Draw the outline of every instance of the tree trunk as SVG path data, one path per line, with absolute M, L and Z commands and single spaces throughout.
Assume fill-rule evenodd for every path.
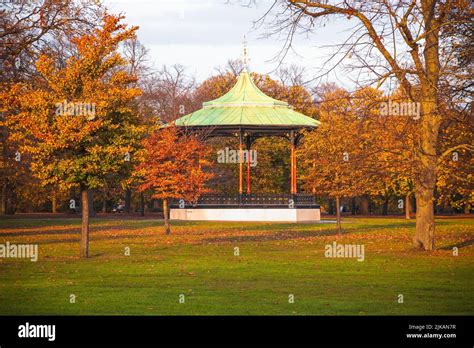
M 337 226 L 337 230 L 338 234 L 341 234 L 342 232 L 341 220 L 340 203 L 340 198 L 338 195 L 336 198 L 336 212 Z
M 440 123 L 440 117 L 437 113 L 436 98 L 437 100 L 437 92 L 435 88 L 431 86 L 427 87 L 423 87 L 423 100 L 421 104 L 422 110 L 420 137 L 420 149 L 417 153 L 419 164 L 417 180 L 415 183 L 415 192 L 417 205 L 416 220 L 416 231 L 413 240 L 414 246 L 419 249 L 430 250 L 434 250 L 434 234 L 435 230 L 434 211 L 434 193 L 436 184 L 437 166 L 437 153 L 436 148 Z M 435 82 L 434 86 L 438 85 Z
M 105 213 L 107 212 L 107 200 L 108 199 L 104 198 L 102 204 L 102 212 Z
M 95 217 L 96 215 L 95 210 L 94 212 L 93 201 L 93 192 L 92 190 L 88 190 L 88 195 L 89 213 L 89 217 Z
M 440 127 L 442 118 L 438 109 L 439 101 L 438 97 L 439 91 L 440 62 L 439 55 L 439 38 L 440 28 L 432 16 L 434 7 L 432 1 L 420 1 L 421 5 L 426 34 L 423 54 L 425 63 L 424 76 L 420 75 L 421 97 L 421 108 L 419 148 L 416 153 L 419 164 L 417 171 L 417 178 L 415 184 L 415 191 L 417 207 L 416 218 L 416 232 L 413 240 L 415 248 L 420 248 L 426 250 L 434 250 L 434 240 L 435 226 L 433 206 L 434 200 L 434 194 L 436 183 L 438 154 L 437 156 L 437 145 Z
M 361 215 L 368 215 L 369 213 L 369 200 L 367 196 L 365 195 L 363 196 L 361 196 L 361 198 L 360 211 Z
M 3 215 L 7 214 L 6 213 L 6 184 L 2 185 L 1 199 L 0 206 L 0 213 Z
M 163 210 L 165 227 L 166 231 L 166 235 L 169 235 L 170 233 L 170 226 L 168 213 L 169 213 L 168 201 L 167 199 L 163 199 Z
M 429 158 L 421 158 L 422 164 L 424 161 L 423 169 L 420 170 L 419 180 L 415 184 L 415 190 L 417 207 L 416 216 L 416 231 L 413 240 L 414 246 L 419 249 L 430 250 L 434 250 L 434 233 L 435 229 L 434 216 L 434 194 L 436 178 L 436 160 Z M 420 157 L 430 157 L 428 156 L 420 155 Z
M 81 258 L 85 258 L 89 257 L 89 203 L 90 205 L 88 190 L 84 189 L 81 192 L 82 217 L 81 240 L 81 250 L 80 254 Z
M 351 215 L 356 215 L 356 200 L 354 196 L 351 200 Z
M 388 215 L 388 209 L 389 201 L 388 197 L 385 197 L 382 209 L 382 215 Z
M 4 197 L 3 206 L 4 214 L 7 215 L 14 215 L 15 213 L 15 190 L 14 185 L 13 185 L 8 182 L 7 182 L 4 187 L 4 193 L 3 191 Z
M 424 187 L 417 187 L 417 201 L 416 224 L 416 232 L 413 241 L 416 248 L 427 250 L 434 250 L 434 218 L 433 195 L 433 191 Z
M 333 215 L 334 213 L 334 208 L 333 201 L 330 197 L 328 200 L 328 213 L 329 215 Z
M 416 199 L 415 195 L 412 195 L 411 198 L 411 209 L 413 213 L 416 213 Z
M 130 188 L 127 188 L 125 194 L 125 205 L 124 209 L 126 214 L 130 214 L 131 210 L 131 195 L 132 193 Z
M 142 217 L 145 216 L 145 205 L 144 194 L 142 191 L 140 194 L 140 205 L 141 211 L 140 209 L 140 214 Z
M 56 193 L 53 193 L 52 196 L 52 213 L 57 213 L 57 200 Z
M 436 203 L 438 202 L 434 201 L 433 206 L 434 211 L 434 215 L 438 215 L 439 214 L 443 211 L 443 207 L 441 207 Z M 436 193 L 434 196 L 436 197 Z
M 405 201 L 405 218 L 408 220 L 410 220 L 410 194 L 406 194 Z
M 463 211 L 465 215 L 469 215 L 471 210 L 471 204 L 468 203 L 464 205 L 464 207 Z

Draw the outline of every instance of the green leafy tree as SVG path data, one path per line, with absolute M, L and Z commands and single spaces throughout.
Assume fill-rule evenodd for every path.
M 81 257 L 89 257 L 89 191 L 101 187 L 110 174 L 120 175 L 128 166 L 128 159 L 139 146 L 141 137 L 144 131 L 136 114 L 130 106 L 132 102 L 141 92 L 132 86 L 136 78 L 126 70 L 126 62 L 116 49 L 123 41 L 134 37 L 137 27 L 127 28 L 126 24 L 121 23 L 122 17 L 107 15 L 103 19 L 102 26 L 91 33 L 79 36 L 72 39 L 76 54 L 70 57 L 64 66 L 56 64 L 55 55 L 46 53 L 40 56 L 37 62 L 38 80 L 33 83 L 25 83 L 14 85 L 11 91 L 18 101 L 19 111 L 12 117 L 10 126 L 14 129 L 14 139 L 21 141 L 21 152 L 31 155 L 31 170 L 44 184 L 80 187 L 82 207 Z

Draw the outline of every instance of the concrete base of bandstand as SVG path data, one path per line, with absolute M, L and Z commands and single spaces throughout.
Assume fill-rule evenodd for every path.
M 303 222 L 320 221 L 320 208 L 170 208 L 170 220 L 177 220 L 202 221 L 239 221 L 262 222 Z

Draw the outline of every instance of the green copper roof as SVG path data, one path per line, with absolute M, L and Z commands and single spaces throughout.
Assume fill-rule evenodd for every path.
M 229 92 L 217 99 L 203 103 L 203 108 L 190 114 L 183 116 L 175 121 L 175 125 L 180 126 L 266 126 L 316 127 L 319 123 L 319 121 L 295 111 L 285 102 L 274 99 L 264 94 L 253 82 L 248 72 L 245 69 L 239 76 L 237 82 Z

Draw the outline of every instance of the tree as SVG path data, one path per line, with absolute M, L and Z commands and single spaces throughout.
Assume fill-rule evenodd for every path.
M 18 112 L 11 116 L 9 125 L 13 130 L 12 139 L 21 141 L 21 152 L 31 155 L 31 170 L 44 184 L 59 185 L 67 187 L 76 186 L 80 188 L 82 207 L 81 257 L 89 257 L 89 190 L 101 187 L 110 174 L 119 174 L 127 165 L 127 159 L 137 149 L 144 130 L 130 105 L 140 93 L 139 89 L 131 87 L 136 79 L 126 70 L 126 62 L 117 51 L 118 46 L 125 40 L 134 37 L 137 27 L 128 28 L 120 21 L 124 18 L 105 14 L 101 27 L 88 34 L 76 37 L 72 40 L 76 53 L 68 59 L 64 66 L 58 65 L 53 54 L 42 54 L 36 64 L 40 77 L 33 83 L 23 83 L 14 85 L 11 89 L 11 95 L 18 103 Z
M 456 209 L 462 209 L 465 214 L 469 214 L 471 209 L 474 204 L 474 134 L 474 121 L 472 117 L 472 110 L 463 111 L 453 110 L 447 110 L 446 112 L 456 113 L 456 117 L 452 118 L 450 123 L 445 125 L 441 131 L 440 139 L 441 153 L 438 163 L 438 179 L 437 184 L 438 202 Z
M 354 59 L 353 68 L 366 70 L 377 78 L 378 86 L 394 78 L 413 103 L 419 103 L 421 110 L 418 137 L 415 142 L 416 166 L 417 175 L 415 183 L 415 193 L 417 201 L 416 230 L 413 240 L 415 247 L 427 250 L 434 250 L 434 195 L 437 172 L 439 130 L 444 116 L 441 110 L 442 103 L 439 94 L 444 81 L 461 79 L 452 73 L 451 66 L 458 64 L 453 58 L 453 45 L 449 45 L 444 34 L 463 23 L 470 23 L 469 1 L 410 0 L 406 1 L 355 2 L 339 1 L 280 0 L 273 5 L 277 12 L 273 24 L 277 32 L 287 31 L 286 49 L 291 48 L 291 39 L 299 30 L 312 31 L 317 24 L 325 23 L 327 19 L 344 17 L 357 23 L 348 40 L 337 46 L 337 52 L 332 58 L 340 62 L 346 59 Z M 457 74 L 467 76 L 469 70 L 455 69 Z
M 144 141 L 144 153 L 140 156 L 144 159 L 137 167 L 137 176 L 141 177 L 142 183 L 139 187 L 139 191 L 151 190 L 153 199 L 163 199 L 163 210 L 166 234 L 170 235 L 169 212 L 169 199 L 183 199 L 188 202 L 196 202 L 200 195 L 211 190 L 205 186 L 206 182 L 212 178 L 212 174 L 205 169 L 211 165 L 209 160 L 210 150 L 202 143 L 197 134 L 190 134 L 185 131 L 179 131 L 174 125 L 159 129 Z
M 347 91 L 340 89 L 335 89 L 324 94 L 319 113 L 321 123 L 317 130 L 306 134 L 300 152 L 303 180 L 308 190 L 329 195 L 336 200 L 337 229 L 340 234 L 342 230 L 341 225 L 340 202 L 343 197 L 352 197 L 365 194 L 377 193 L 381 190 L 380 171 L 371 160 L 371 156 L 375 153 L 375 147 L 370 136 L 373 128 L 372 119 L 365 110 L 362 118 L 361 109 L 354 101 L 359 99 L 352 97 Z
M 410 200 L 411 196 L 414 192 L 414 184 L 417 174 L 417 163 L 415 151 L 416 146 L 416 142 L 419 136 L 419 128 L 417 124 L 416 116 L 411 118 L 401 117 L 387 117 L 387 115 L 380 115 L 377 129 L 379 150 L 377 158 L 380 167 L 386 175 L 386 179 L 384 183 L 384 195 L 388 200 L 388 197 L 402 197 L 404 201 L 403 207 L 405 211 L 405 218 L 410 220 L 410 211 L 411 207 Z M 410 101 L 401 88 L 392 93 L 383 97 L 384 103 L 391 102 L 399 103 L 401 105 Z M 383 212 L 386 213 L 386 207 Z
M 69 42 L 72 35 L 79 35 L 90 33 L 100 22 L 105 10 L 99 2 L 91 0 L 51 0 L 47 1 L 6 1 L 2 3 L 2 10 L 0 14 L 1 27 L 0 40 L 1 47 L 0 56 L 2 67 L 0 71 L 0 78 L 1 82 L 24 80 L 36 74 L 34 63 L 41 52 L 46 49 L 57 53 L 62 52 L 64 61 L 71 52 Z
M 164 66 L 156 72 L 148 76 L 144 84 L 144 99 L 148 105 L 152 106 L 155 114 L 161 124 L 167 123 L 176 119 L 194 110 L 192 96 L 192 92 L 195 86 L 194 78 L 187 75 L 184 67 L 176 64 L 170 67 Z
M 72 35 L 90 33 L 100 22 L 104 9 L 97 1 L 87 0 L 66 0 L 62 1 L 54 0 L 47 1 L 13 1 L 3 2 L 0 14 L 1 29 L 0 34 L 0 66 L 0 79 L 1 87 L 0 112 L 1 169 L 2 213 L 13 214 L 16 209 L 16 198 L 20 198 L 16 191 L 29 189 L 25 186 L 34 181 L 28 170 L 28 157 L 22 154 L 20 161 L 16 160 L 19 144 L 10 139 L 10 130 L 7 125 L 7 120 L 10 114 L 16 112 L 16 104 L 12 103 L 8 94 L 10 89 L 14 84 L 31 80 L 37 77 L 35 62 L 40 54 L 45 51 L 57 54 L 58 64 L 64 64 L 69 57 L 73 54 L 70 42 Z
M 134 37 L 124 42 L 124 52 L 123 54 L 127 61 L 128 65 L 129 73 L 137 78 L 134 84 L 134 87 L 139 87 L 143 91 L 146 84 L 144 81 L 150 76 L 149 72 L 149 68 L 146 64 L 148 51 L 139 41 L 136 37 Z M 132 174 L 132 170 L 138 163 L 138 158 L 135 156 L 129 158 L 127 169 L 128 169 L 121 179 L 121 185 L 125 191 L 125 195 L 124 199 L 125 203 L 124 212 L 127 214 L 131 214 L 133 189 L 136 183 Z M 135 101 L 133 104 L 134 111 L 139 116 L 141 123 L 145 124 L 152 129 L 156 124 L 156 117 L 153 121 L 150 118 L 158 116 L 148 110 L 144 93 L 142 93 Z

